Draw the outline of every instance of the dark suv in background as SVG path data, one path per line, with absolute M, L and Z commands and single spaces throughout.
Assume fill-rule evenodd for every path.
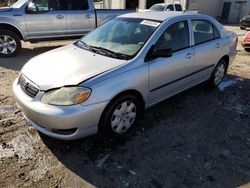
M 250 15 L 247 15 L 241 19 L 240 22 L 240 29 L 244 30 L 248 27 L 250 27 Z

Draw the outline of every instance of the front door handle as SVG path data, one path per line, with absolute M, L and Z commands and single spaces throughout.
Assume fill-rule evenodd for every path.
M 191 59 L 193 55 L 193 53 L 191 52 L 189 52 L 186 54 L 186 58 Z
M 61 20 L 62 19 L 65 17 L 61 15 L 57 15 L 57 19 Z
M 84 17 L 88 18 L 92 18 L 93 17 L 89 14 L 88 14 Z

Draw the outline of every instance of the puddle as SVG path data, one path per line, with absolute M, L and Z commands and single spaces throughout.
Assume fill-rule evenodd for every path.
M 236 84 L 237 84 L 238 81 L 242 81 L 245 79 L 239 78 L 232 80 L 226 80 L 221 83 L 218 87 L 219 87 L 220 91 L 224 91 L 225 88 L 232 86 Z

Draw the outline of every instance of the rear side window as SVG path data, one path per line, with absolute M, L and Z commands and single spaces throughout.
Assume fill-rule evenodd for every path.
M 182 9 L 181 5 L 176 4 L 175 7 L 176 11 L 182 11 Z
M 220 35 L 218 31 L 215 27 L 210 21 L 204 20 L 192 20 L 192 25 L 194 36 L 195 45 L 196 45 L 210 41 L 216 39 L 220 38 Z
M 188 22 L 186 21 L 181 21 L 173 24 L 167 28 L 158 40 L 155 45 L 155 48 L 160 49 L 172 49 L 174 53 L 175 52 L 189 47 L 190 40 L 189 35 Z
M 64 1 L 65 3 L 65 7 L 66 5 L 65 9 L 68 10 L 87 10 L 89 8 L 88 3 L 88 1 L 86 0 L 66 0 Z
M 174 6 L 172 5 L 168 5 L 166 9 L 167 10 L 174 11 Z

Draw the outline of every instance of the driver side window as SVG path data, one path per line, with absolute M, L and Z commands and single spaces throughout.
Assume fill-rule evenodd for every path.
M 156 49 L 172 49 L 173 52 L 175 52 L 189 47 L 190 43 L 189 30 L 187 21 L 179 21 L 181 22 L 177 22 L 168 27 L 161 36 L 156 43 L 155 46 Z

